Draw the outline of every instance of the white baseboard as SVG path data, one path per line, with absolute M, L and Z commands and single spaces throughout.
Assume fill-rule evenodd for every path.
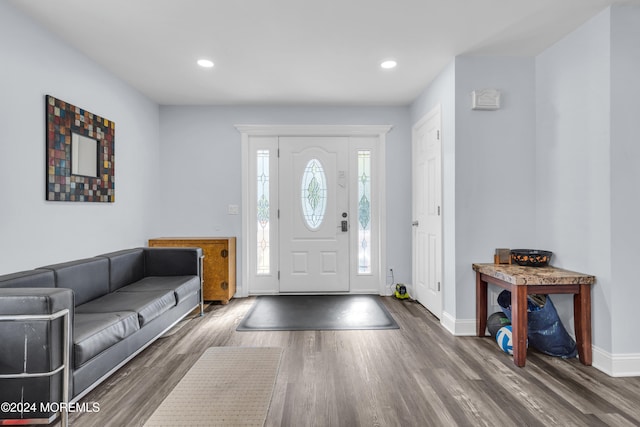
M 441 322 L 442 326 L 455 336 L 476 336 L 476 319 L 464 319 L 460 320 L 455 318 L 448 313 L 444 311 L 442 315 Z
M 593 356 L 592 365 L 597 369 L 613 377 L 627 377 L 640 376 L 640 354 L 636 353 L 624 354 L 611 354 L 593 345 Z
M 592 346 L 593 357 L 592 362 L 593 367 L 612 377 L 631 377 L 640 376 L 640 353 L 620 354 L 612 354 L 607 352 L 596 346 Z M 441 325 L 454 336 L 476 336 L 476 319 L 457 319 L 444 311 L 441 320 Z
M 448 313 L 443 311 L 440 321 L 440 324 L 448 331 L 453 335 L 457 335 L 455 333 L 455 318 L 453 317 Z

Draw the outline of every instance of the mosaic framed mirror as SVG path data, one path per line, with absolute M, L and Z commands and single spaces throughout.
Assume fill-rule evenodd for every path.
M 111 121 L 49 95 L 46 95 L 45 109 L 46 121 L 46 200 L 53 201 L 94 202 L 115 202 L 115 157 L 114 153 L 115 141 L 115 123 Z

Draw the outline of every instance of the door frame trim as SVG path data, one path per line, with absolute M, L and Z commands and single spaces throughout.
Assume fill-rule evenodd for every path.
M 386 151 L 386 134 L 392 129 L 392 125 L 271 125 L 239 124 L 234 126 L 241 134 L 242 207 L 250 206 L 249 178 L 250 174 L 249 167 L 250 163 L 249 142 L 251 136 L 270 136 L 274 137 L 287 136 L 300 136 L 304 137 L 321 136 L 343 136 L 347 137 L 360 136 L 366 136 L 377 137 L 379 142 L 378 151 L 377 173 L 379 174 L 379 210 L 378 214 L 380 222 L 379 255 L 378 275 L 380 279 L 379 294 L 384 295 L 389 292 L 385 283 L 386 249 L 386 169 L 385 165 Z M 251 244 L 245 241 L 244 236 L 250 236 L 250 224 L 249 209 L 245 207 L 242 211 L 242 235 L 239 243 L 241 247 L 239 260 L 242 266 L 242 283 L 237 283 L 236 297 L 249 297 L 249 282 L 252 276 L 249 270 L 250 250 Z

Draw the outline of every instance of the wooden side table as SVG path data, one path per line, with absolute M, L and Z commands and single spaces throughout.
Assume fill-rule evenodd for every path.
M 574 294 L 574 317 L 576 338 L 579 360 L 586 365 L 592 364 L 591 317 L 591 285 L 596 282 L 594 276 L 551 267 L 526 267 L 513 264 L 509 265 L 493 264 L 471 264 L 476 274 L 476 306 L 477 336 L 485 336 L 485 331 L 487 320 L 487 292 L 488 282 L 511 292 L 513 356 L 515 365 L 521 367 L 525 366 L 526 359 L 528 326 L 527 311 L 527 294 Z

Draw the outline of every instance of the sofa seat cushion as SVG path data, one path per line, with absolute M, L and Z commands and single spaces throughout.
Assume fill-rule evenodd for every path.
M 176 299 L 173 291 L 161 290 L 156 291 L 138 292 L 113 292 L 76 307 L 75 313 L 107 313 L 121 311 L 135 311 L 138 315 L 139 326 L 142 327 L 147 323 L 164 313 L 176 305 Z
M 180 304 L 184 299 L 200 290 L 200 280 L 198 276 L 151 276 L 126 286 L 119 289 L 118 292 L 144 292 L 154 290 L 169 290 L 174 291 L 177 303 Z
M 98 354 L 132 334 L 139 329 L 138 316 L 136 312 L 132 311 L 117 311 L 119 312 L 97 313 L 76 313 L 73 331 L 73 340 L 74 362 L 76 368 L 80 366 Z

